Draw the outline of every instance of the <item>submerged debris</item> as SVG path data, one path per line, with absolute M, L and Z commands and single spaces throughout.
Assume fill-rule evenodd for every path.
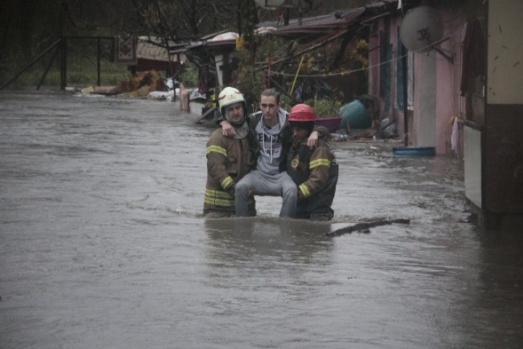
M 403 224 L 409 224 L 411 220 L 407 219 L 396 219 L 392 220 L 385 220 L 370 222 L 359 223 L 354 225 L 338 229 L 331 232 L 326 233 L 326 236 L 330 237 L 342 235 L 347 233 L 351 233 L 357 231 L 364 233 L 370 233 L 370 228 L 378 226 L 389 225 L 394 223 Z

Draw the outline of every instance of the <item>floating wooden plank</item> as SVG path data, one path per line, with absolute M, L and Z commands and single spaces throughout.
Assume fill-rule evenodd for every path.
M 393 220 L 385 220 L 370 222 L 358 223 L 354 225 L 338 229 L 331 232 L 326 233 L 326 236 L 330 237 L 339 236 L 345 234 L 349 234 L 353 232 L 358 231 L 364 233 L 370 233 L 369 229 L 378 226 L 388 225 L 396 223 L 399 224 L 409 224 L 411 220 L 407 219 L 395 219 Z

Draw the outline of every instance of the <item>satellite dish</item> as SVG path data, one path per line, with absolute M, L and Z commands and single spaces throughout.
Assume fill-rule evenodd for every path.
M 255 0 L 255 1 L 258 6 L 268 10 L 275 9 L 283 5 L 285 1 L 286 0 Z
M 430 51 L 432 45 L 442 39 L 444 28 L 443 21 L 439 13 L 435 8 L 427 6 L 421 6 L 411 10 L 406 14 L 400 27 L 400 40 L 407 49 L 411 51 Z

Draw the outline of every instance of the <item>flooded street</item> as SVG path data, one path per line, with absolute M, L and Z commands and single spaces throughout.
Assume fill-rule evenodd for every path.
M 485 233 L 467 221 L 470 214 L 465 201 L 461 161 L 443 157 L 393 157 L 390 143 L 332 143 L 340 166 L 340 177 L 333 207 L 336 215 L 331 223 L 279 219 L 280 198 L 258 198 L 256 218 L 204 220 L 202 212 L 206 174 L 205 145 L 211 129 L 194 123 L 199 117 L 181 112 L 175 103 L 135 99 L 78 97 L 56 93 L 0 92 L 0 349 L 36 348 L 492 348 L 521 348 L 523 344 L 523 236 L 514 232 Z M 391 225 L 372 228 L 369 234 L 355 233 L 329 238 L 324 233 L 359 222 L 400 218 L 411 219 L 410 225 Z

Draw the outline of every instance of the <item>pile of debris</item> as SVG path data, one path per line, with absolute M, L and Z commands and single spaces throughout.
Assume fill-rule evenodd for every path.
M 151 71 L 140 72 L 135 75 L 131 76 L 124 80 L 118 83 L 115 89 L 119 94 L 125 93 L 136 97 L 146 97 L 150 92 L 155 91 L 161 91 L 165 92 L 169 91 L 169 88 L 162 77 L 160 77 L 156 71 L 153 70 Z
M 79 91 L 83 94 L 112 95 L 123 95 L 129 97 L 141 97 L 145 98 L 149 96 L 151 92 L 159 91 L 160 92 L 169 92 L 170 90 L 165 81 L 155 70 L 140 72 L 121 81 L 115 86 L 90 86 Z

